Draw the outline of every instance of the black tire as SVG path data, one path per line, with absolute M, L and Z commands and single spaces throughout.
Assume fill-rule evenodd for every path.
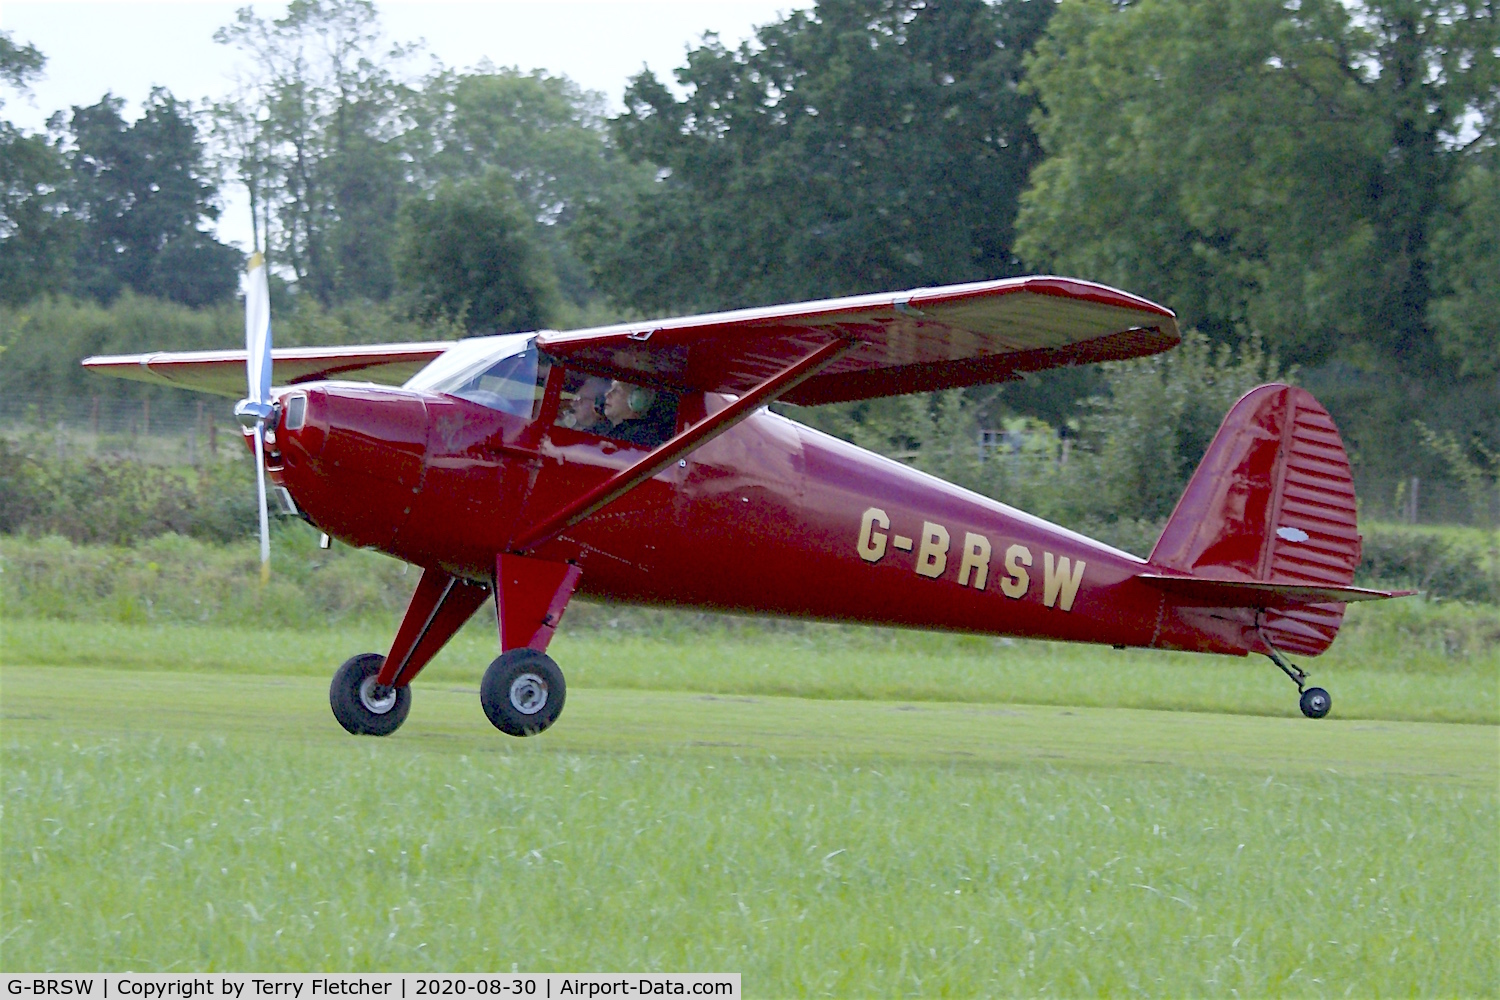
M 409 687 L 394 688 L 383 697 L 376 697 L 374 680 L 384 662 L 384 656 L 376 653 L 363 653 L 350 658 L 335 672 L 330 689 L 330 704 L 335 717 L 350 734 L 384 736 L 394 733 L 404 722 L 410 710 L 411 692 Z
M 1326 690 L 1319 687 L 1312 687 L 1307 689 L 1301 694 L 1300 707 L 1302 712 L 1307 718 L 1317 719 L 1325 717 L 1331 709 L 1331 697 Z
M 545 654 L 528 648 L 505 651 L 488 666 L 481 683 L 480 698 L 485 715 L 497 729 L 506 734 L 519 737 L 534 735 L 547 729 L 561 714 L 567 696 L 563 674 L 554 661 Z

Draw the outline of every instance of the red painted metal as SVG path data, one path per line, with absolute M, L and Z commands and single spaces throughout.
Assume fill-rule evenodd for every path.
M 549 561 L 511 554 L 501 554 L 496 557 L 496 601 L 502 651 L 524 648 L 545 652 L 583 572 L 577 565 Z
M 1266 547 L 1276 516 L 1297 517 L 1320 553 L 1339 537 L 1333 526 L 1322 533 L 1285 499 L 1306 486 L 1298 415 L 1311 412 L 1310 396 L 1269 386 L 1251 393 L 1228 417 L 1151 563 L 761 410 L 533 549 L 536 564 L 551 567 L 552 578 L 517 575 L 499 604 L 533 601 L 524 635 L 504 641 L 529 646 L 558 593 L 549 580 L 579 568 L 578 593 L 615 600 L 967 632 L 1238 654 L 1263 650 L 1262 632 L 1284 650 L 1313 652 L 1327 646 L 1334 604 L 1310 603 L 1294 588 L 1253 600 L 1257 588 L 1176 590 L 1151 577 L 1195 577 L 1338 589 L 1348 581 L 1312 579 L 1289 570 L 1279 541 Z M 385 549 L 404 559 L 482 582 L 494 578 L 497 554 L 515 551 L 519 525 L 539 523 L 647 460 L 650 450 L 496 412 L 462 400 L 409 393 L 389 409 L 408 424 L 397 433 L 386 416 L 380 432 L 402 442 L 426 435 L 420 486 Z M 308 387 L 308 426 L 277 435 L 287 465 L 276 475 L 316 524 L 338 537 L 350 537 L 371 504 L 390 511 L 394 501 L 373 496 L 375 471 L 330 467 L 317 453 L 321 439 L 373 440 L 368 388 Z M 696 419 L 734 405 L 718 395 L 683 400 L 682 413 Z M 386 494 L 405 497 L 403 487 L 387 479 Z M 1268 550 L 1271 577 L 1257 580 Z
M 1164 307 L 1108 286 L 1066 278 L 1036 276 L 793 304 L 538 336 L 539 347 L 569 365 L 601 375 L 689 392 L 745 393 L 834 336 L 863 341 L 863 346 L 785 395 L 786 402 L 805 404 L 1001 381 L 1023 371 L 1154 353 L 1172 347 L 1180 340 L 1174 315 Z
M 835 340 L 819 348 L 800 361 L 769 378 L 740 398 L 682 431 L 628 468 L 588 491 L 522 534 L 512 545 L 520 553 L 535 548 L 619 498 L 683 456 L 731 429 L 760 407 L 775 400 L 858 346 L 855 342 Z
M 1348 588 L 1361 558 L 1351 469 L 1339 435 L 1327 411 L 1305 389 L 1269 384 L 1253 390 L 1232 407 L 1151 554 L 1153 565 L 1190 577 L 1332 589 Z M 1326 602 L 1268 608 L 1261 620 L 1261 635 L 1282 650 L 1313 656 L 1329 647 L 1343 619 L 1345 597 L 1332 597 Z
M 492 588 L 484 584 L 471 582 L 436 569 L 427 569 L 423 574 L 409 603 L 400 627 L 377 677 L 377 682 L 383 685 L 406 686 L 441 649 L 456 631 L 463 626 L 477 609 L 490 595 Z

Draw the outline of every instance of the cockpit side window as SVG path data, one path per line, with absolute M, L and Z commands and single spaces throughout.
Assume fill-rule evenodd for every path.
M 679 400 L 675 393 L 570 371 L 565 376 L 558 412 L 557 425 L 648 448 L 655 448 L 674 435 Z
M 533 419 L 538 414 L 550 365 L 545 358 L 540 358 L 532 338 L 522 335 L 474 339 L 460 343 L 406 383 L 406 387 L 460 397 L 498 411 Z

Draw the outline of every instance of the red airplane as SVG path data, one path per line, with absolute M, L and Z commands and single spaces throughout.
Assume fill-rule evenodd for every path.
M 251 396 L 236 407 L 249 439 L 287 508 L 347 545 L 376 548 L 425 569 L 388 653 L 357 654 L 336 671 L 329 696 L 335 717 L 352 734 L 390 735 L 408 716 L 412 680 L 486 599 L 496 601 L 501 652 L 482 677 L 481 705 L 494 726 L 516 737 L 546 730 L 564 708 L 565 678 L 546 650 L 571 597 L 949 631 L 1239 655 L 1264 653 L 1296 683 L 1305 716 L 1326 716 L 1331 700 L 1286 654 L 1318 655 L 1334 641 L 1347 603 L 1400 595 L 1350 586 L 1362 550 L 1349 462 L 1330 416 L 1306 390 L 1274 383 L 1251 390 L 1229 412 L 1148 559 L 1142 559 L 768 412 L 771 401 L 816 404 L 1000 382 L 1039 369 L 1156 354 L 1180 342 L 1173 312 L 1110 287 L 1061 277 L 1027 277 L 572 331 L 486 336 L 450 343 L 269 350 L 269 320 L 247 319 L 249 350 L 87 358 L 82 364 L 101 373 L 237 397 L 249 359 Z M 270 359 L 285 385 L 270 390 Z

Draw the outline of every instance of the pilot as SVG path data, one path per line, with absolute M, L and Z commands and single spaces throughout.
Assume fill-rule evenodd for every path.
M 605 428 L 598 426 L 604 423 L 603 400 L 610 383 L 608 379 L 593 377 L 585 380 L 578 390 L 576 396 L 568 405 L 558 422 L 567 427 L 579 430 L 593 430 L 597 433 Z
M 648 416 L 657 397 L 655 390 L 616 380 L 611 383 L 604 397 L 603 413 L 611 426 L 601 431 L 608 436 L 631 443 L 652 447 L 663 442 L 671 433 L 660 426 L 661 421 Z

